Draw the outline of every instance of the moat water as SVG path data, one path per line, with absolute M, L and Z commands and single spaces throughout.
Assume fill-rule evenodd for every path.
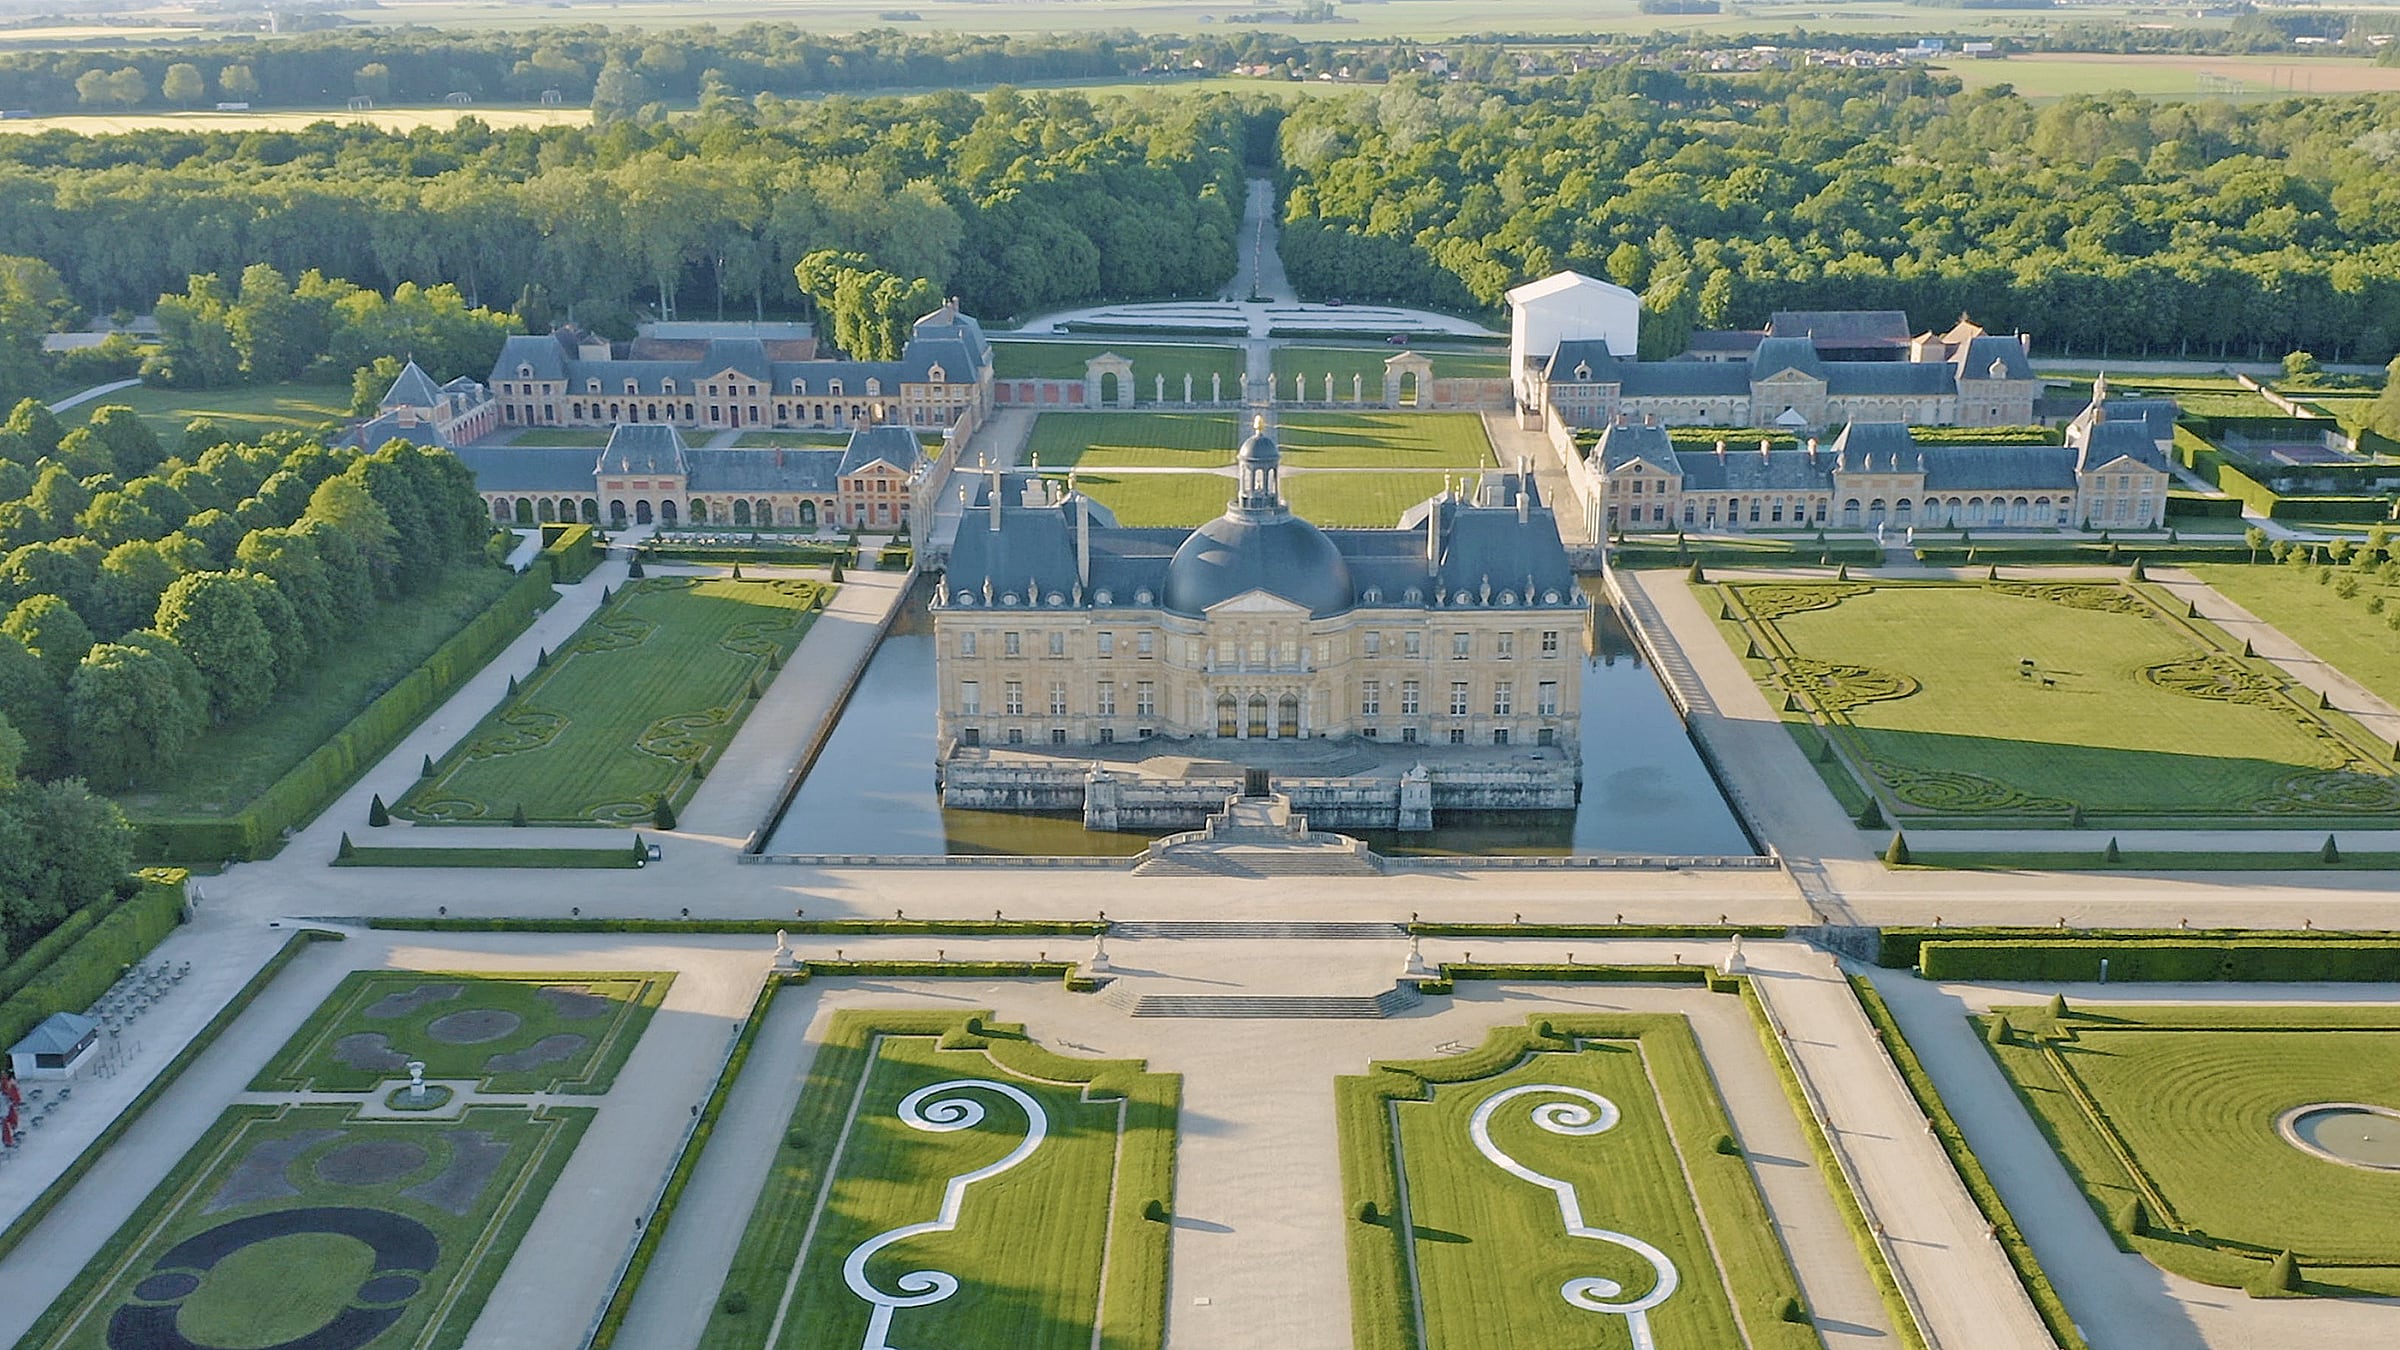
M 867 853 L 901 855 L 1132 855 L 1148 845 L 1149 834 L 1085 831 L 1079 815 L 1008 813 L 943 809 L 935 783 L 935 660 L 929 626 L 913 604 L 877 650 L 822 752 L 765 845 L 767 853 Z M 1747 854 L 1755 851 L 1654 675 L 1614 612 L 1597 599 L 1591 649 L 1581 680 L 1584 789 L 1576 811 L 1439 819 L 1430 833 L 1352 831 L 1380 851 L 1398 855 Z

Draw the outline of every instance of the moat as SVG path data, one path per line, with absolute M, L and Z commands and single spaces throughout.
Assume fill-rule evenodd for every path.
M 1150 834 L 1086 831 L 1079 816 L 943 809 L 935 782 L 935 663 L 930 624 L 914 599 L 873 656 L 824 748 L 764 846 L 767 853 L 1131 856 L 1148 845 Z M 1576 811 L 1477 819 L 1442 816 L 1430 832 L 1347 831 L 1394 855 L 1747 854 L 1755 851 L 1661 687 L 1614 612 L 1596 598 L 1591 650 L 1581 677 L 1583 792 Z

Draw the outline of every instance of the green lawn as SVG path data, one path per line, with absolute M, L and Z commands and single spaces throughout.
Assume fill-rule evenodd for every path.
M 850 435 L 844 432 L 768 431 L 743 432 L 735 442 L 736 448 L 843 448 L 849 443 Z
M 1234 479 L 1224 475 L 1193 473 L 1109 474 L 1085 473 L 1076 475 L 1077 486 L 1114 513 L 1119 524 L 1126 527 L 1193 527 L 1222 514 L 1234 491 Z
M 1410 472 L 1338 472 L 1289 474 L 1282 479 L 1284 495 L 1293 512 L 1322 527 L 1394 528 L 1403 512 L 1443 490 L 1445 474 Z
M 305 685 L 287 692 L 258 716 L 235 725 L 208 729 L 189 746 L 166 774 L 117 797 L 126 810 L 142 816 L 211 815 L 235 813 L 315 751 L 375 699 L 415 669 L 464 626 L 491 607 L 518 579 L 504 568 L 475 566 L 455 569 L 435 590 L 377 611 L 373 621 L 316 657 Z
M 1372 346 L 1277 346 L 1272 353 L 1272 371 L 1286 389 L 1295 373 L 1305 377 L 1310 397 L 1321 397 L 1323 377 L 1332 373 L 1336 400 L 1351 399 L 1354 375 L 1362 381 L 1364 398 L 1372 403 L 1382 398 L 1386 361 L 1411 349 L 1397 345 L 1380 343 Z M 1506 355 L 1500 350 L 1457 351 L 1428 349 L 1422 352 L 1430 361 L 1436 379 L 1471 377 L 1498 378 L 1506 376 Z
M 939 1272 L 957 1282 L 950 1296 L 894 1312 L 889 1343 L 914 1346 L 1006 1346 L 1013 1350 L 1156 1350 L 1163 1342 L 1168 1224 L 1143 1216 L 1146 1206 L 1171 1204 L 1178 1077 L 1144 1072 L 1139 1061 L 1071 1060 L 1035 1047 L 1020 1030 L 957 1011 L 843 1011 L 834 1016 L 700 1344 L 713 1350 L 801 1350 L 861 1344 L 873 1307 L 844 1280 L 843 1263 L 862 1246 L 895 1229 L 935 1221 L 951 1179 L 1003 1162 L 1032 1137 L 1026 1108 L 1004 1093 L 972 1083 L 996 1081 L 1029 1095 L 1044 1117 L 1040 1140 L 1008 1169 L 966 1185 L 954 1224 L 879 1246 L 863 1267 L 867 1284 L 890 1297 L 903 1292 L 909 1271 Z M 939 1083 L 951 1087 L 922 1101 L 920 1125 L 900 1115 L 904 1098 Z M 788 1287 L 792 1297 L 778 1337 L 768 1340 Z
M 2400 1019 L 2386 1008 L 2110 1007 L 2104 1012 L 2073 1012 L 2061 1023 L 2039 1008 L 1995 1008 L 2015 1029 L 2012 1043 L 1991 1050 L 2095 1209 L 2120 1241 L 2169 1271 L 2214 1285 L 2237 1286 L 2256 1278 L 2277 1251 L 2293 1250 L 2312 1294 L 2400 1296 L 2400 1172 L 2353 1168 L 2303 1151 L 2278 1133 L 2278 1119 L 2291 1108 L 2318 1103 L 2360 1102 L 2400 1106 Z M 2141 1200 L 2148 1233 L 2127 1232 L 2127 1207 Z
M 1134 340 L 1087 342 L 993 341 L 995 378 L 1081 379 L 1089 359 L 1111 352 L 1132 362 L 1134 395 L 1138 403 L 1156 402 L 1156 377 L 1165 377 L 1167 402 L 1184 402 L 1184 376 L 1190 375 L 1193 398 L 1204 401 L 1219 396 L 1230 401 L 1241 396 L 1239 381 L 1244 368 L 1242 351 L 1234 346 L 1153 344 Z
M 805 581 L 740 581 L 674 577 L 633 582 L 515 695 L 492 713 L 394 806 L 395 814 L 427 821 L 508 822 L 520 808 L 529 821 L 643 824 L 657 798 L 688 798 L 697 769 L 724 750 L 760 690 L 807 631 L 825 586 Z
M 76 425 L 103 406 L 130 406 L 173 451 L 186 424 L 197 417 L 208 416 L 237 439 L 251 439 L 276 430 L 315 431 L 328 422 L 350 421 L 350 390 L 347 383 L 292 382 L 222 389 L 188 390 L 137 386 L 118 391 L 70 411 L 68 424 Z
M 2392 704 L 2400 707 L 2400 633 L 2387 624 L 2389 614 L 2400 609 L 2400 586 L 2382 581 L 2376 575 L 2345 567 L 2296 568 L 2287 566 L 2197 565 L 2188 569 L 2213 588 Z M 2360 582 L 2359 594 L 2346 600 L 2337 594 L 2333 584 L 2345 575 Z M 2369 614 L 2366 604 L 2376 595 L 2386 599 L 2386 614 Z
M 517 432 L 510 444 L 520 447 L 549 448 L 588 448 L 597 449 L 605 446 L 611 433 L 604 429 L 552 428 L 530 428 Z
M 409 1076 L 391 1056 L 424 1062 L 428 1079 L 477 1079 L 490 1092 L 605 1093 L 675 977 L 665 973 L 555 974 L 528 975 L 401 971 L 360 971 L 348 976 L 250 1085 L 253 1091 L 366 1092 L 382 1082 Z
M 2077 810 L 2094 817 L 2201 826 L 2220 820 L 2333 821 L 2400 816 L 2400 785 L 2384 748 L 2343 715 L 2318 711 L 2268 664 L 2212 645 L 2211 635 L 2121 585 L 2019 583 L 1888 585 L 1780 582 L 1721 586 L 1749 638 L 1753 667 L 1774 703 L 1790 701 L 1827 728 L 1844 761 L 1884 793 L 1886 809 L 1913 818 L 2016 816 L 2033 825 L 2064 825 Z
M 1630 1317 L 1575 1304 L 1564 1292 L 1580 1281 L 1601 1282 L 1584 1296 L 1617 1305 L 1645 1303 L 1664 1281 L 1649 1256 L 1598 1233 L 1627 1235 L 1656 1249 L 1671 1266 L 1675 1287 L 1643 1315 L 1658 1345 L 1784 1347 L 1820 1346 L 1812 1327 L 1780 1320 L 1775 1310 L 1798 1290 L 1745 1159 L 1715 1143 L 1731 1137 L 1721 1104 L 1685 1018 L 1658 1014 L 1558 1017 L 1532 1027 L 1500 1028 L 1483 1048 L 1456 1059 L 1379 1066 L 1373 1075 L 1336 1081 L 1353 1283 L 1353 1332 L 1358 1350 L 1402 1350 L 1422 1344 L 1452 1350 L 1504 1350 L 1533 1345 L 1621 1346 L 1633 1342 Z M 1549 1184 L 1514 1176 L 1480 1148 L 1472 1130 L 1481 1114 L 1493 1149 Z M 1569 1191 L 1586 1232 L 1568 1231 L 1561 1187 Z
M 1367 413 L 1295 412 L 1279 417 L 1274 433 L 1288 468 L 1479 469 L 1493 466 L 1493 453 L 1479 416 L 1467 413 Z M 1028 451 L 1045 468 L 1079 467 L 1099 470 L 1121 467 L 1214 468 L 1229 466 L 1246 431 L 1231 413 L 1061 413 L 1039 414 L 1029 438 Z
M 449 1350 L 464 1343 L 488 1296 L 592 1116 L 592 1111 L 478 1106 L 454 1121 L 362 1121 L 348 1105 L 235 1106 L 217 1121 L 18 1344 L 48 1350 L 120 1350 L 133 1345 L 167 1345 L 178 1331 L 190 1345 L 241 1346 L 301 1345 L 312 1333 L 339 1336 L 332 1322 L 348 1308 L 372 1308 L 376 1343 Z

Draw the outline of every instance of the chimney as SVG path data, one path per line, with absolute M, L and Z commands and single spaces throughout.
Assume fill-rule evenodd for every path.
M 1077 519 L 1077 557 L 1079 585 L 1089 587 L 1090 581 L 1091 516 L 1089 499 L 1078 494 L 1074 499 Z
M 1001 471 L 995 468 L 990 471 L 989 514 L 989 529 L 994 532 L 1001 531 L 1002 525 L 1003 485 Z
M 1429 575 L 1438 572 L 1440 549 L 1442 502 L 1438 500 L 1429 507 L 1427 518 L 1427 562 Z
M 1528 524 L 1530 520 L 1531 495 L 1525 479 L 1520 477 L 1516 495 L 1517 515 L 1520 525 Z

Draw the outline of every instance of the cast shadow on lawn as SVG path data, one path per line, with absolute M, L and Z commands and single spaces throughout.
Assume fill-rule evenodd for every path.
M 1878 766 L 1883 786 L 1912 810 L 1934 815 L 2022 816 L 2035 825 L 2061 824 L 2073 809 L 2115 817 L 2180 816 L 2249 818 L 2262 828 L 2330 819 L 2400 820 L 2400 780 L 2387 762 L 2365 771 L 2237 754 L 2202 754 L 2089 746 L 2074 743 L 1854 727 L 1849 734 Z

